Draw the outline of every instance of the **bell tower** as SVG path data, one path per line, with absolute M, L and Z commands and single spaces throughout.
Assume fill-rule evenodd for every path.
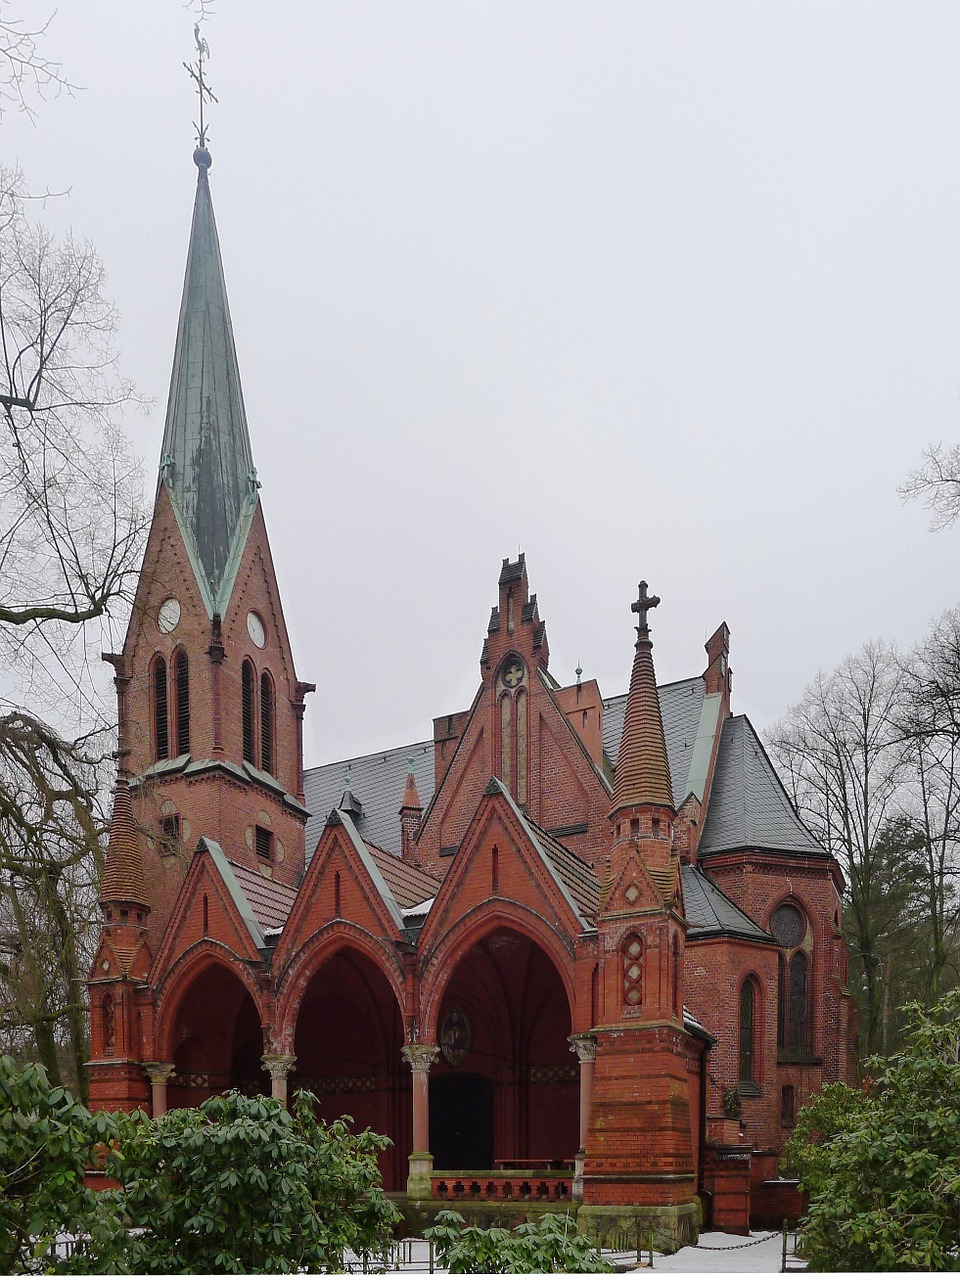
M 120 746 L 129 778 L 130 802 L 142 837 L 143 877 L 153 948 L 162 933 L 194 850 L 202 836 L 216 840 L 228 858 L 286 885 L 298 884 L 304 863 L 302 724 L 305 694 L 314 688 L 297 680 L 267 537 L 247 423 L 210 188 L 211 155 L 202 142 L 194 153 L 197 183 L 153 518 L 130 625 L 121 654 L 105 655 L 113 665 L 118 693 Z

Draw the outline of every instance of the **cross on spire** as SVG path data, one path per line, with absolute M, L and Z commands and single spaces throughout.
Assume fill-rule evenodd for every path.
M 648 585 L 646 581 L 640 581 L 638 588 L 639 598 L 631 604 L 631 611 L 638 614 L 640 620 L 637 628 L 638 636 L 648 632 L 647 612 L 658 606 L 661 601 L 659 596 L 648 596 L 647 591 Z

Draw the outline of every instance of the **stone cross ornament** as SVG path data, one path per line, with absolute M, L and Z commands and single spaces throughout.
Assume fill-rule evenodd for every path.
M 648 585 L 646 581 L 640 581 L 638 588 L 639 597 L 631 606 L 631 611 L 639 614 L 639 624 L 637 628 L 638 636 L 645 635 L 649 633 L 647 614 L 649 610 L 657 607 L 661 602 L 660 597 L 647 595 Z

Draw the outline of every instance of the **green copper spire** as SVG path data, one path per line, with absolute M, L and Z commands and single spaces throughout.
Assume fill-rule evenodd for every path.
M 161 482 L 167 487 L 209 614 L 225 613 L 257 498 L 257 486 L 208 178 L 211 156 L 203 145 L 194 152 L 198 180 L 161 457 Z

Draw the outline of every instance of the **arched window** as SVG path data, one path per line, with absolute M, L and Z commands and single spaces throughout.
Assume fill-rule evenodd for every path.
M 166 662 L 162 656 L 156 656 L 153 667 L 154 747 L 156 759 L 161 760 L 169 757 L 169 731 L 167 669 Z
M 778 1050 L 781 1056 L 788 1059 L 804 1058 L 810 1051 L 810 959 L 805 948 L 809 948 L 807 922 L 801 910 L 791 903 L 783 903 L 772 912 L 770 930 L 781 948 L 778 960 Z
M 269 674 L 265 672 L 261 675 L 260 688 L 260 712 L 261 752 L 260 767 L 269 774 L 273 774 L 275 770 L 274 753 L 274 693 L 272 680 Z
M 808 963 L 806 955 L 801 951 L 797 951 L 791 958 L 789 966 L 789 996 L 787 1030 L 787 1047 L 799 1052 L 807 1052 L 809 1048 L 808 983 Z
M 187 655 L 183 650 L 179 650 L 175 656 L 174 669 L 176 696 L 176 739 L 177 755 L 189 754 L 190 749 L 190 705 L 189 682 L 189 667 Z
M 109 1049 L 116 1045 L 116 1031 L 115 1002 L 112 994 L 108 993 L 103 996 L 102 1007 L 102 1018 L 104 1046 Z
M 743 983 L 740 990 L 739 1011 L 739 1072 L 738 1079 L 741 1084 L 754 1084 L 755 1062 L 755 1029 L 756 995 L 752 981 L 748 978 Z
M 242 665 L 242 719 L 243 759 L 255 765 L 254 702 L 255 677 L 252 664 L 249 660 L 245 660 Z
M 623 980 L 623 996 L 625 1005 L 629 1008 L 638 1009 L 642 1001 L 642 963 L 643 947 L 641 939 L 636 935 L 629 935 L 624 942 L 622 950 Z

